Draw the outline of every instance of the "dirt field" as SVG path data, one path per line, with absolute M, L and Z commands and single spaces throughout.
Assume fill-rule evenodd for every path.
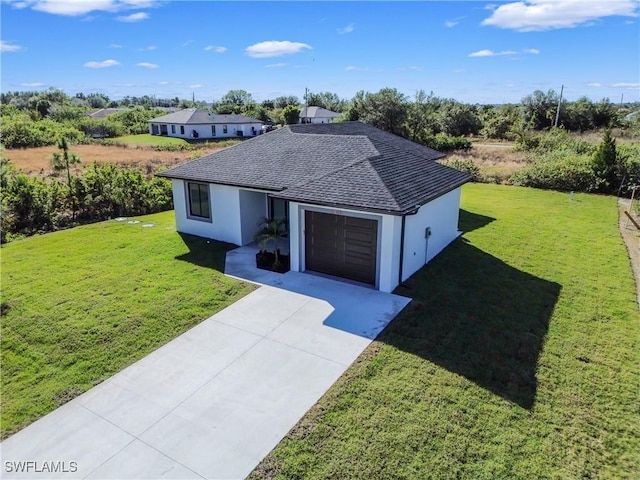
M 125 165 L 138 166 L 151 173 L 161 166 L 172 166 L 201 156 L 219 150 L 219 148 L 205 148 L 192 151 L 157 151 L 152 148 L 138 147 L 121 147 L 97 145 L 75 145 L 70 148 L 70 152 L 75 153 L 81 159 L 81 163 L 73 166 L 75 171 L 79 170 L 95 161 L 99 163 L 111 163 Z M 14 164 L 17 168 L 26 173 L 30 174 L 48 176 L 51 172 L 50 160 L 53 153 L 60 151 L 54 146 L 36 148 L 26 149 L 5 150 L 5 154 Z

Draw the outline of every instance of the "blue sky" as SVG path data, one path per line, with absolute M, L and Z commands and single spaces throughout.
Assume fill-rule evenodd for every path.
M 354 2 L 240 2 L 117 0 L 1 0 L 1 91 L 60 88 L 70 94 L 101 92 L 118 99 L 126 95 L 191 98 L 213 101 L 232 89 L 247 89 L 257 101 L 289 94 L 303 98 L 305 87 L 314 92 L 331 91 L 349 99 L 359 90 L 373 91 L 392 86 L 412 97 L 418 89 L 472 103 L 518 102 L 532 91 L 565 88 L 565 97 L 573 101 L 584 94 L 596 101 L 606 96 L 615 102 L 640 100 L 640 0 L 575 0 Z

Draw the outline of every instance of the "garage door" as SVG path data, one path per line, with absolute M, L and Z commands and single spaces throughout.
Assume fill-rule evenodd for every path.
M 346 278 L 369 284 L 375 285 L 377 248 L 377 220 L 367 219 L 308 211 L 305 211 L 305 241 L 306 269 L 327 274 Z

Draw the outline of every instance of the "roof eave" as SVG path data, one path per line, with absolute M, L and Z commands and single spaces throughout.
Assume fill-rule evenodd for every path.
M 285 187 L 280 186 L 276 187 L 272 186 L 265 186 L 253 184 L 245 184 L 233 182 L 214 181 L 182 175 L 169 174 L 169 172 L 161 172 L 154 175 L 157 177 L 188 181 L 200 183 L 205 183 L 243 188 L 258 190 L 263 190 L 271 192 L 278 192 L 284 190 Z

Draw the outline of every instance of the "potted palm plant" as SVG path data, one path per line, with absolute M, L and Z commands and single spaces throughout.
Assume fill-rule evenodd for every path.
M 281 218 L 272 218 L 262 217 L 258 223 L 259 230 L 254 237 L 254 241 L 260 246 L 260 250 L 256 255 L 256 264 L 258 268 L 275 271 L 283 273 L 289 270 L 289 256 L 280 254 L 279 242 L 288 235 L 287 229 L 286 220 Z M 267 247 L 270 242 L 273 242 L 274 246 L 273 252 L 268 252 Z

